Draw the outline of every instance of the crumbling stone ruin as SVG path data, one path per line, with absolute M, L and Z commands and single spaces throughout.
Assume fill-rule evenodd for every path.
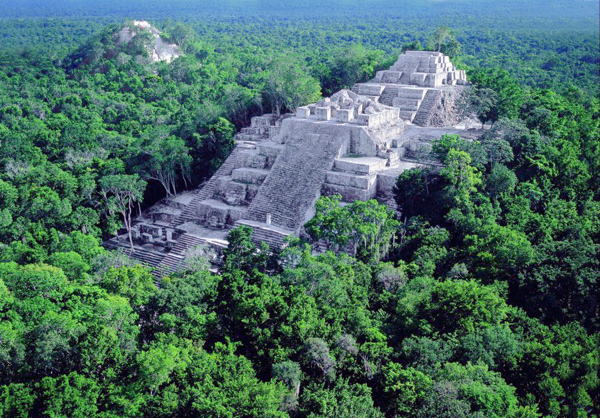
M 414 157 L 443 134 L 466 133 L 464 127 L 456 126 L 459 121 L 453 106 L 467 83 L 464 71 L 456 70 L 447 57 L 437 52 L 413 51 L 401 55 L 390 70 L 380 71 L 373 80 L 339 92 L 314 104 L 297 108 L 295 115 L 289 114 L 279 118 L 269 114 L 252 118 L 251 124 L 236 135 L 236 148 L 213 176 L 198 189 L 161 202 L 147 211 L 134 227 L 135 248 L 131 256 L 154 267 L 158 277 L 175 270 L 182 265 L 191 248 L 198 245 L 206 245 L 218 251 L 227 245 L 226 237 L 230 229 L 240 225 L 247 225 L 253 228 L 252 240 L 269 244 L 271 248 L 281 248 L 289 235 L 302 235 L 302 227 L 314 214 L 314 202 L 322 195 L 340 194 L 344 203 L 375 198 L 394 207 L 393 188 L 397 177 L 402 171 L 421 165 Z M 109 241 L 107 246 L 128 248 L 128 241 L 123 238 Z
M 168 63 L 183 54 L 181 49 L 178 45 L 168 43 L 160 37 L 161 32 L 146 21 L 138 21 L 134 20 L 131 24 L 123 27 L 116 35 L 117 39 L 116 40 L 118 45 L 126 44 L 130 43 L 140 30 L 144 30 L 151 34 L 153 42 L 144 46 L 148 54 L 150 59 L 154 62 L 166 61 Z

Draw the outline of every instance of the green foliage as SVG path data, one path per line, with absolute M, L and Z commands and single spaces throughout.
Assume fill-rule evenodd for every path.
M 325 416 L 340 418 L 350 416 L 364 418 L 380 418 L 384 416 L 373 404 L 370 394 L 371 390 L 365 384 L 349 384 L 348 381 L 338 380 L 333 387 L 328 388 L 314 384 L 307 388 L 300 409 L 301 413 L 306 416 L 312 418 Z
M 281 115 L 282 107 L 293 113 L 297 107 L 317 101 L 320 97 L 320 86 L 316 79 L 307 74 L 305 69 L 295 62 L 288 60 L 276 60 L 269 64 L 264 93 L 266 100 L 277 116 Z
M 495 2 L 468 3 L 469 13 L 478 13 L 477 21 L 466 19 L 454 1 L 418 6 L 431 13 L 418 13 L 408 4 L 399 20 L 393 5 L 371 3 L 338 10 L 334 20 L 309 15 L 330 5 L 276 5 L 258 17 L 243 4 L 228 18 L 190 17 L 190 7 L 163 6 L 187 22 L 161 21 L 162 39 L 179 43 L 187 54 L 171 63 L 151 63 L 146 54 L 147 32 L 128 45 L 116 45 L 114 34 L 124 24 L 102 26 L 121 12 L 99 19 L 2 19 L 0 29 L 5 39 L 0 52 L 0 304 L 0 416 L 267 416 L 412 417 L 597 417 L 599 400 L 598 318 L 600 149 L 598 145 L 597 32 L 585 32 L 591 17 L 568 21 L 582 5 L 545 3 L 542 9 L 554 18 L 540 16 L 540 3 L 519 4 L 519 18 L 539 27 L 553 27 L 553 33 L 526 28 Z M 279 254 L 252 243 L 249 227 L 231 230 L 223 264 L 216 274 L 195 263 L 155 287 L 149 271 L 103 249 L 98 243 L 136 213 L 139 205 L 197 185 L 216 170 L 232 150 L 235 131 L 264 110 L 285 111 L 368 78 L 395 60 L 399 48 L 422 49 L 426 28 L 452 23 L 436 32 L 436 48 L 454 56 L 474 84 L 466 108 L 488 126 L 479 141 L 447 135 L 434 142 L 433 153 L 442 163 L 402 172 L 394 190 L 404 223 L 373 200 L 341 206 L 339 197 L 319 199 L 315 218 L 305 227 L 313 240 L 322 240 L 337 253 L 313 254 L 310 244 L 295 239 Z M 43 44 L 40 51 L 17 50 L 27 43 Z M 124 3 L 120 8 L 135 15 L 133 6 Z M 79 48 L 82 37 L 97 34 Z
M 350 89 L 356 82 L 364 82 L 373 77 L 376 70 L 381 68 L 384 61 L 384 55 L 383 51 L 375 50 L 359 45 L 352 45 L 333 53 L 327 66 L 327 74 L 320 74 L 321 85 L 325 94 L 330 95 L 342 89 Z
M 341 196 L 337 195 L 332 197 L 321 197 L 316 204 L 316 215 L 304 226 L 312 239 L 317 241 L 323 239 L 329 247 L 336 250 L 348 248 L 353 255 L 362 261 L 377 261 L 385 257 L 394 245 L 395 233 L 399 223 L 389 209 L 373 200 L 367 201 L 357 201 L 344 207 L 340 206 Z

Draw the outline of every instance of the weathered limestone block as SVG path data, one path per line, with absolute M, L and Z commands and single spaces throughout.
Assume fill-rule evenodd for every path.
M 296 113 L 297 117 L 302 118 L 309 118 L 311 114 L 311 111 L 309 107 L 307 106 L 304 106 L 297 108 Z
M 316 107 L 315 110 L 315 115 L 318 120 L 320 120 L 327 121 L 331 119 L 331 108 L 329 107 Z
M 384 169 L 385 169 L 388 160 L 375 157 L 362 157 L 360 158 L 348 158 L 336 159 L 334 163 L 334 169 L 348 173 L 363 175 L 371 174 Z
M 245 167 L 254 168 L 260 169 L 265 168 L 267 161 L 267 157 L 259 154 L 253 150 L 249 150 L 247 151 L 243 151 L 239 153 L 238 157 L 235 162 L 235 168 L 241 168 Z
M 342 172 L 332 171 L 328 171 L 326 177 L 326 183 L 352 187 L 356 188 L 367 189 L 373 186 L 376 180 L 376 176 L 374 174 L 368 175 L 358 175 Z
M 271 114 L 265 114 L 265 115 L 254 117 L 251 120 L 251 127 L 258 128 L 267 128 L 275 123 L 275 121 L 277 118 L 275 115 Z
M 420 100 L 424 99 L 425 96 L 427 92 L 427 90 L 423 88 L 406 87 L 402 87 L 398 89 L 398 97 L 400 98 L 411 99 L 416 99 Z
M 401 77 L 402 76 L 402 72 L 400 71 L 388 70 L 389 71 L 385 71 L 382 75 L 382 82 L 385 83 L 397 83 Z
M 405 143 L 404 146 L 408 151 L 415 152 L 426 152 L 431 150 L 432 146 L 432 144 L 427 142 L 423 142 L 418 140 L 410 140 Z
M 154 242 L 154 238 L 153 238 L 152 234 L 148 233 L 143 233 L 141 234 L 142 240 L 143 242 L 148 243 L 152 243 Z
M 215 192 L 215 198 L 218 198 L 222 200 L 226 203 L 232 205 L 240 205 L 244 203 L 246 199 L 247 185 L 245 184 L 234 181 L 230 178 L 222 178 L 219 183 Z
M 255 169 L 251 168 L 240 168 L 238 169 L 234 169 L 232 173 L 232 179 L 237 182 L 257 184 L 262 184 L 262 183 L 269 173 L 268 170 Z
M 395 174 L 389 175 L 384 172 L 377 174 L 377 191 L 379 195 L 389 196 L 393 196 L 393 189 L 396 183 L 397 179 L 398 173 L 393 173 Z
M 399 98 L 394 98 L 393 101 L 393 106 L 396 107 L 401 110 L 417 111 L 421 103 L 421 99 Z
M 266 167 L 271 167 L 278 156 L 284 147 L 283 145 L 277 143 L 271 142 L 266 142 L 258 145 L 258 151 L 260 155 L 266 157 Z
M 243 218 L 246 212 L 246 208 L 227 205 L 225 203 L 210 199 L 210 200 L 201 201 L 197 208 L 197 218 L 205 225 L 215 228 L 224 228 L 228 225 L 232 225 L 237 221 Z
M 279 134 L 280 130 L 280 126 L 271 126 L 270 128 L 269 126 L 269 130 L 268 134 L 269 138 L 274 137 Z
M 141 239 L 141 233 L 139 229 L 140 228 L 133 227 L 131 231 L 132 237 L 133 240 L 137 240 L 136 241 Z
M 353 87 L 352 91 L 360 95 L 367 96 L 380 96 L 385 88 L 385 86 L 383 86 L 371 83 L 359 83 Z M 388 72 L 384 71 L 380 73 Z
M 410 83 L 413 84 L 420 86 L 428 86 L 427 82 L 426 84 L 427 73 L 416 72 L 411 74 L 410 75 Z
M 354 113 L 353 109 L 338 109 L 336 113 L 336 121 L 343 123 L 347 123 L 353 121 L 354 119 Z

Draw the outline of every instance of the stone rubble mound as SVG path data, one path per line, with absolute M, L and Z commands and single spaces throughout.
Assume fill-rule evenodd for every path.
M 146 21 L 135 21 L 134 19 L 131 26 L 125 25 L 117 34 L 117 44 L 121 45 L 130 43 L 140 30 L 144 30 L 149 32 L 153 36 L 154 40 L 153 44 L 147 46 L 146 49 L 150 58 L 154 62 L 166 61 L 168 64 L 176 58 L 184 54 L 178 45 L 168 43 L 160 36 L 161 32 Z

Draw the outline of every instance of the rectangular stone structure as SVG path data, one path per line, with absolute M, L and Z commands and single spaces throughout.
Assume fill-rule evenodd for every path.
M 348 123 L 354 120 L 354 113 L 352 109 L 338 109 L 336 113 L 336 121 L 344 123 Z
M 309 107 L 307 106 L 301 106 L 303 107 L 298 107 L 296 112 L 296 116 L 302 118 L 309 118 L 311 114 L 311 111 Z
M 316 107 L 315 110 L 315 115 L 318 120 L 330 121 L 331 117 L 331 108 L 329 107 Z

